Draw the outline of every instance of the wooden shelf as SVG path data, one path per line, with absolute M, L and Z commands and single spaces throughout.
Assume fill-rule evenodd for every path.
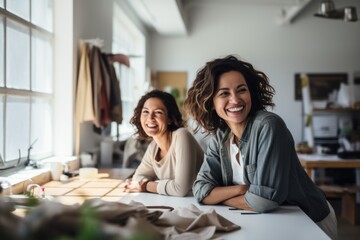
M 348 108 L 323 108 L 325 109 L 319 108 L 315 108 L 314 107 L 313 112 L 317 112 L 334 113 L 349 112 L 354 113 L 360 113 L 360 109 Z

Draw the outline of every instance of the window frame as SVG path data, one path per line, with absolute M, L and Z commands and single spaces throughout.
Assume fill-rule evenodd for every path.
M 32 58 L 32 41 L 33 35 L 35 36 L 40 33 L 48 38 L 51 44 L 52 58 L 52 67 L 54 63 L 54 54 L 55 50 L 54 41 L 54 33 L 40 27 L 31 22 L 31 15 L 29 20 L 26 20 L 7 10 L 5 0 L 3 8 L 0 5 L 0 16 L 2 20 L 4 38 L 3 47 L 3 59 L 3 66 L 4 70 L 3 75 L 4 81 L 4 85 L 0 87 L 0 96 L 1 100 L 0 102 L 3 106 L 2 122 L 3 136 L 0 136 L 2 139 L 0 149 L 0 176 L 8 176 L 20 170 L 25 168 L 29 159 L 38 160 L 52 156 L 54 151 L 54 142 L 53 138 L 54 134 L 53 125 L 51 143 L 52 148 L 48 154 L 31 154 L 31 150 L 36 141 L 31 140 L 32 123 L 31 122 L 31 109 L 34 99 L 42 99 L 50 102 L 51 106 L 52 124 L 54 124 L 54 89 L 55 91 L 54 82 L 54 69 L 52 69 L 51 77 L 50 82 L 51 80 L 52 89 L 51 93 L 32 91 L 32 71 L 31 67 L 33 59 Z M 29 75 L 30 85 L 29 90 L 11 88 L 7 87 L 6 71 L 7 37 L 7 32 L 6 28 L 8 20 L 16 23 L 29 30 L 29 48 L 30 53 L 29 60 Z M 5 160 L 6 150 L 6 103 L 8 96 L 21 97 L 29 97 L 29 117 L 30 115 L 28 130 L 29 136 L 27 152 L 26 153 L 22 152 L 18 159 Z M 30 3 L 29 11 L 31 12 L 31 1 Z M 53 15 L 52 26 L 54 23 L 54 16 Z M 53 14 L 55 10 L 53 6 L 52 10 Z

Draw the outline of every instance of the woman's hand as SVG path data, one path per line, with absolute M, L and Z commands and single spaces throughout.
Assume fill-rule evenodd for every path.
M 127 192 L 146 192 L 146 186 L 149 181 L 150 180 L 144 179 L 143 179 L 140 181 L 133 180 L 131 179 L 127 179 L 125 182 L 124 191 Z

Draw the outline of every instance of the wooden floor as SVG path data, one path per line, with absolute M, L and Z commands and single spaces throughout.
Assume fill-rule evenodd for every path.
M 357 214 L 356 213 L 357 219 L 357 224 L 353 225 L 348 222 L 340 217 L 341 213 L 340 211 L 341 207 L 341 203 L 340 199 L 329 199 L 329 201 L 333 207 L 336 213 L 338 222 L 338 240 L 359 240 L 360 238 L 360 204 L 357 204 L 356 208 Z

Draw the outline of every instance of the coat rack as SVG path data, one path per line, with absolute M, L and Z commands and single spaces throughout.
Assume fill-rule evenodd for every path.
M 80 154 L 80 123 L 86 121 L 92 121 L 94 118 L 93 107 L 94 106 L 90 107 L 92 100 L 92 91 L 93 80 L 91 76 L 91 64 L 89 60 L 89 56 L 85 57 L 88 53 L 93 47 L 97 47 L 99 49 L 104 46 L 104 40 L 97 38 L 93 39 L 80 39 L 81 55 L 78 80 L 77 83 L 77 87 L 76 108 L 75 106 L 76 114 L 76 146 L 75 148 L 76 154 Z M 100 56 L 106 57 L 105 61 L 108 63 L 117 62 L 128 67 L 130 66 L 129 56 L 120 53 L 114 54 L 112 53 L 108 54 L 104 54 L 100 52 Z M 109 79 L 116 79 L 118 82 L 118 79 L 114 70 L 112 64 L 108 64 L 108 74 L 114 76 Z M 121 96 L 117 94 L 118 98 L 117 106 L 116 104 L 115 108 L 117 109 L 120 104 L 120 115 L 121 113 Z M 117 124 L 117 137 L 119 140 L 119 124 Z M 113 88 L 117 88 L 120 86 L 118 85 L 112 85 Z M 81 94 L 77 94 L 80 90 Z M 113 90 L 111 94 L 114 94 Z M 87 111 L 83 110 L 87 108 Z M 120 120 L 121 118 L 115 118 Z M 118 92 L 121 90 L 119 88 Z
M 104 40 L 97 38 L 93 39 L 81 39 L 80 42 L 87 43 L 91 46 L 89 47 L 93 46 L 97 46 L 95 47 L 102 48 L 104 45 Z

